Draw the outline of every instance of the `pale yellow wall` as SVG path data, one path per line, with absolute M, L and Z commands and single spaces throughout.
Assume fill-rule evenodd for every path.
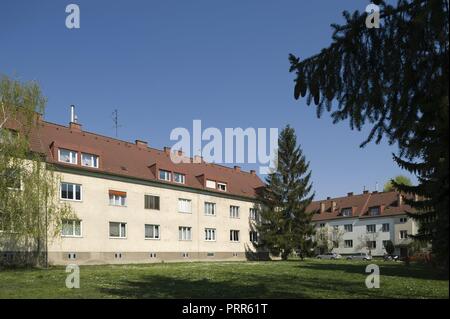
M 82 202 L 69 201 L 78 216 L 82 221 L 82 238 L 68 238 L 56 237 L 49 245 L 49 252 L 245 252 L 246 247 L 253 247 L 249 240 L 249 208 L 253 207 L 253 203 L 236 199 L 230 199 L 221 197 L 149 186 L 81 175 L 62 173 L 61 177 L 62 181 L 82 185 Z M 127 239 L 109 239 L 109 221 L 127 223 Z M 109 206 L 109 189 L 127 192 L 127 207 Z M 145 240 L 144 235 L 144 224 L 159 224 L 161 240 Z M 144 209 L 144 194 L 160 196 L 160 211 Z M 192 241 L 185 242 L 178 240 L 178 226 L 192 226 Z M 178 198 L 192 199 L 192 213 L 178 213 Z M 216 216 L 204 216 L 204 201 L 216 202 Z M 216 242 L 208 242 L 204 240 L 204 227 L 211 228 L 216 228 Z M 229 218 L 229 205 L 235 205 L 240 207 L 240 219 Z M 229 242 L 229 229 L 240 230 L 240 243 Z

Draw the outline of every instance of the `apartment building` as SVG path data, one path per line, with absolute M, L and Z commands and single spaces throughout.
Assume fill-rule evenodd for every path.
M 313 220 L 317 230 L 323 229 L 317 233 L 316 237 L 327 233 L 333 245 L 332 251 L 343 255 L 347 255 L 359 252 L 369 253 L 373 256 L 381 256 L 386 253 L 385 246 L 388 240 L 395 245 L 395 253 L 402 256 L 407 255 L 407 247 L 411 240 L 409 236 L 417 233 L 417 223 L 407 216 L 407 212 L 411 212 L 412 208 L 404 203 L 405 196 L 396 192 L 371 192 L 365 191 L 361 194 L 349 193 L 344 197 L 315 201 L 309 206 L 308 211 L 313 212 Z
M 150 263 L 152 262 L 200 260 L 240 260 L 256 256 L 253 241 L 257 240 L 257 235 L 251 229 L 257 215 L 254 205 L 255 191 L 264 185 L 254 171 L 244 172 L 237 165 L 233 168 L 207 163 L 198 158 L 198 163 L 185 163 L 175 164 L 171 161 L 169 148 L 158 150 L 150 147 L 146 142 L 138 140 L 132 143 L 84 131 L 79 123 L 72 122 L 66 127 L 41 120 L 38 129 L 31 139 L 32 149 L 45 155 L 46 161 L 54 165 L 60 175 L 59 201 L 71 204 L 77 218 L 64 221 L 59 236 L 49 239 L 48 248 L 49 261 L 53 264 Z

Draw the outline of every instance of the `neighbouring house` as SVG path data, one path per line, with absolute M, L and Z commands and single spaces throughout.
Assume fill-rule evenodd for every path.
M 51 264 L 72 264 L 137 263 L 188 260 L 237 260 L 255 257 L 254 240 L 255 236 L 251 226 L 258 217 L 254 206 L 255 192 L 264 184 L 254 171 L 244 172 L 237 165 L 233 168 L 203 162 L 174 164 L 171 160 L 169 147 L 162 150 L 151 148 L 146 142 L 138 140 L 132 143 L 84 131 L 73 117 L 68 127 L 40 120 L 39 127 L 31 139 L 32 151 L 44 154 L 47 162 L 55 166 L 60 175 L 59 200 L 70 203 L 78 219 L 63 221 L 60 235 L 48 242 L 48 257 Z M 9 256 L 16 252 L 8 251 Z
M 312 219 L 315 224 L 317 237 L 328 233 L 331 243 L 329 250 L 344 255 L 360 252 L 366 252 L 374 256 L 381 256 L 386 253 L 385 246 L 389 240 L 395 245 L 395 254 L 405 256 L 408 252 L 407 248 L 411 241 L 410 235 L 417 234 L 418 228 L 416 222 L 407 216 L 407 212 L 412 212 L 412 208 L 404 203 L 405 196 L 394 191 L 390 192 L 373 192 L 365 191 L 361 194 L 348 193 L 346 197 L 329 198 L 312 202 L 307 210 L 314 214 Z M 318 247 L 318 253 L 324 252 L 324 248 Z M 320 242 L 320 238 L 315 238 L 316 242 Z

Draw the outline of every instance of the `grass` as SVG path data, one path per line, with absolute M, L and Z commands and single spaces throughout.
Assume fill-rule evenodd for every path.
M 295 261 L 251 262 L 181 263 L 136 265 L 80 266 L 80 289 L 66 289 L 65 284 L 66 275 L 64 267 L 54 267 L 50 269 L 25 269 L 0 271 L 0 298 L 449 298 L 449 285 L 448 276 L 426 266 L 413 264 L 406 266 L 401 263 L 387 262 L 379 262 L 381 276 L 379 289 L 367 289 L 365 285 L 365 268 L 368 263 L 352 261 L 329 261 L 309 260 L 303 262 Z

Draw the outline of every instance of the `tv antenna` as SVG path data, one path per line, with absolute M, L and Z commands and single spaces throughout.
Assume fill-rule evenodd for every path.
M 115 135 L 117 139 L 118 135 L 118 128 L 122 127 L 121 126 L 119 123 L 119 118 L 118 111 L 119 110 L 115 109 L 112 114 L 113 124 L 114 122 Z

